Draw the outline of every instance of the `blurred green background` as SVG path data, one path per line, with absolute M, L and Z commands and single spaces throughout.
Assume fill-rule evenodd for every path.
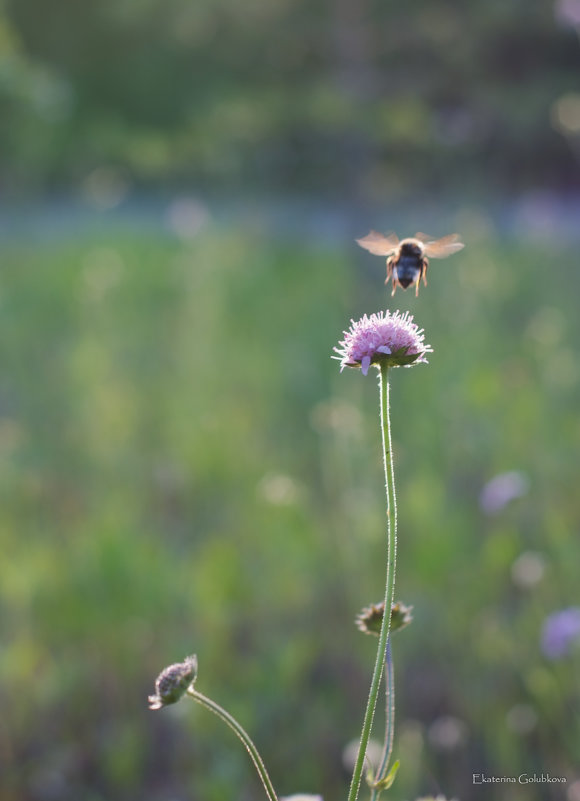
M 350 318 L 384 308 L 412 310 L 434 349 L 429 365 L 391 374 L 400 527 L 397 597 L 414 607 L 415 622 L 394 641 L 397 694 L 396 752 L 403 764 L 390 798 L 407 801 L 429 792 L 478 801 L 580 800 L 580 652 L 551 660 L 540 644 L 546 616 L 579 603 L 580 338 L 578 244 L 580 213 L 580 1 L 422 2 L 215 0 L 3 0 L 0 11 L 0 801 L 252 801 L 263 796 L 246 755 L 227 729 L 189 702 L 153 714 L 146 704 L 161 668 L 195 651 L 200 663 L 198 687 L 233 712 L 254 736 L 280 793 L 320 792 L 327 801 L 346 797 L 349 776 L 344 747 L 359 735 L 376 643 L 354 629 L 355 613 L 383 596 L 384 502 L 375 377 L 339 369 L 330 356 Z M 372 227 L 401 234 L 460 232 L 468 247 L 448 262 L 435 262 L 420 296 L 383 289 L 384 263 L 353 244 Z M 472 773 L 509 777 L 535 773 L 566 777 L 567 784 L 473 786 Z

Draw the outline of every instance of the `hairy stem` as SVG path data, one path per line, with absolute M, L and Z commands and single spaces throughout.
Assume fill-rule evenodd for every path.
M 375 781 L 380 781 L 386 777 L 393 747 L 395 710 L 394 675 L 394 670 L 391 649 L 391 638 L 390 635 L 387 644 L 385 671 L 386 722 L 385 729 L 385 740 L 380 763 L 376 774 Z M 371 793 L 370 801 L 377 801 L 382 790 L 374 788 Z
M 200 693 L 192 686 L 187 690 L 187 694 L 196 701 L 211 711 L 231 728 L 243 744 L 248 752 L 257 771 L 264 788 L 269 801 L 278 801 L 276 794 L 269 776 L 261 757 L 255 745 L 247 733 L 235 719 L 225 710 L 219 705 L 209 698 Z
M 389 639 L 391 611 L 394 593 L 396 550 L 396 502 L 394 492 L 394 478 L 390 421 L 389 398 L 388 367 L 381 364 L 379 380 L 380 408 L 380 422 L 385 480 L 387 515 L 387 559 L 385 589 L 385 604 L 375 663 L 363 724 L 358 753 L 353 773 L 349 794 L 348 801 L 356 801 L 359 792 L 363 768 L 374 717 L 383 668 L 385 663 L 387 644 Z M 394 687 L 390 687 L 390 693 L 394 699 Z

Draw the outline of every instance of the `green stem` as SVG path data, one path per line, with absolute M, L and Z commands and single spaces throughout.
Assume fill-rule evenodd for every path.
M 391 649 L 391 635 L 387 644 L 385 671 L 386 720 L 384 747 L 375 780 L 378 782 L 386 777 L 390 760 L 392 753 L 394 734 L 395 701 L 394 688 L 394 670 Z M 381 790 L 374 788 L 371 793 L 370 801 L 378 801 Z
M 348 801 L 356 801 L 359 792 L 363 768 L 375 712 L 390 630 L 390 615 L 394 594 L 396 550 L 396 526 L 397 522 L 396 501 L 394 494 L 394 479 L 390 422 L 389 399 L 388 366 L 381 365 L 379 379 L 380 407 L 380 421 L 387 506 L 387 560 L 385 590 L 385 604 L 374 669 L 363 724 L 358 754 L 353 773 L 349 794 Z M 394 687 L 390 690 L 394 694 Z
M 187 694 L 196 701 L 211 711 L 231 728 L 246 748 L 255 767 L 268 797 L 269 801 L 278 801 L 276 794 L 271 781 L 261 757 L 255 745 L 247 733 L 235 719 L 225 710 L 219 705 L 209 698 L 197 691 L 193 686 L 187 690 Z

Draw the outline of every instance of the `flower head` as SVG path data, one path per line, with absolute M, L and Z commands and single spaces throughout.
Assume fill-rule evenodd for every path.
M 580 607 L 571 607 L 551 614 L 545 620 L 542 632 L 541 643 L 543 652 L 549 659 L 556 660 L 566 656 L 575 644 L 580 643 Z
M 189 688 L 195 681 L 197 674 L 197 657 L 194 655 L 185 659 L 184 662 L 171 665 L 165 668 L 159 675 L 156 680 L 155 685 L 156 694 L 148 697 L 149 709 L 156 710 L 179 701 Z
M 384 601 L 378 604 L 371 604 L 369 607 L 365 607 L 356 618 L 355 622 L 358 628 L 365 633 L 379 636 L 383 620 L 385 604 Z M 412 606 L 408 606 L 400 602 L 392 603 L 391 611 L 390 630 L 393 632 L 401 629 L 408 625 L 412 622 Z
M 334 350 L 341 363 L 341 372 L 344 367 L 359 367 L 366 376 L 370 365 L 407 366 L 427 361 L 424 355 L 433 349 L 424 343 L 424 333 L 413 321 L 413 316 L 408 313 L 381 311 L 370 316 L 365 315 L 358 321 L 351 320 L 351 328 L 344 332 L 344 338 Z

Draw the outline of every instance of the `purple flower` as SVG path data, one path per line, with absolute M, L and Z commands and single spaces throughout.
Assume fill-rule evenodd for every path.
M 486 483 L 481 492 L 479 500 L 482 511 L 489 515 L 494 515 L 501 511 L 509 502 L 526 494 L 529 488 L 529 481 L 526 475 L 519 471 L 511 471 L 499 474 Z
M 571 607 L 552 614 L 546 618 L 541 635 L 541 646 L 544 653 L 550 660 L 557 660 L 567 655 L 576 641 L 580 640 L 580 607 Z
M 562 23 L 575 27 L 580 26 L 580 0 L 557 0 L 555 8 L 555 15 L 557 20 Z
M 351 328 L 344 332 L 344 338 L 335 350 L 341 363 L 341 371 L 346 367 L 360 367 L 366 377 L 370 365 L 411 366 L 415 363 L 426 362 L 425 354 L 432 352 L 432 348 L 424 343 L 424 333 L 413 321 L 413 316 L 408 313 L 382 311 L 369 317 L 365 314 L 359 321 L 351 320 Z

